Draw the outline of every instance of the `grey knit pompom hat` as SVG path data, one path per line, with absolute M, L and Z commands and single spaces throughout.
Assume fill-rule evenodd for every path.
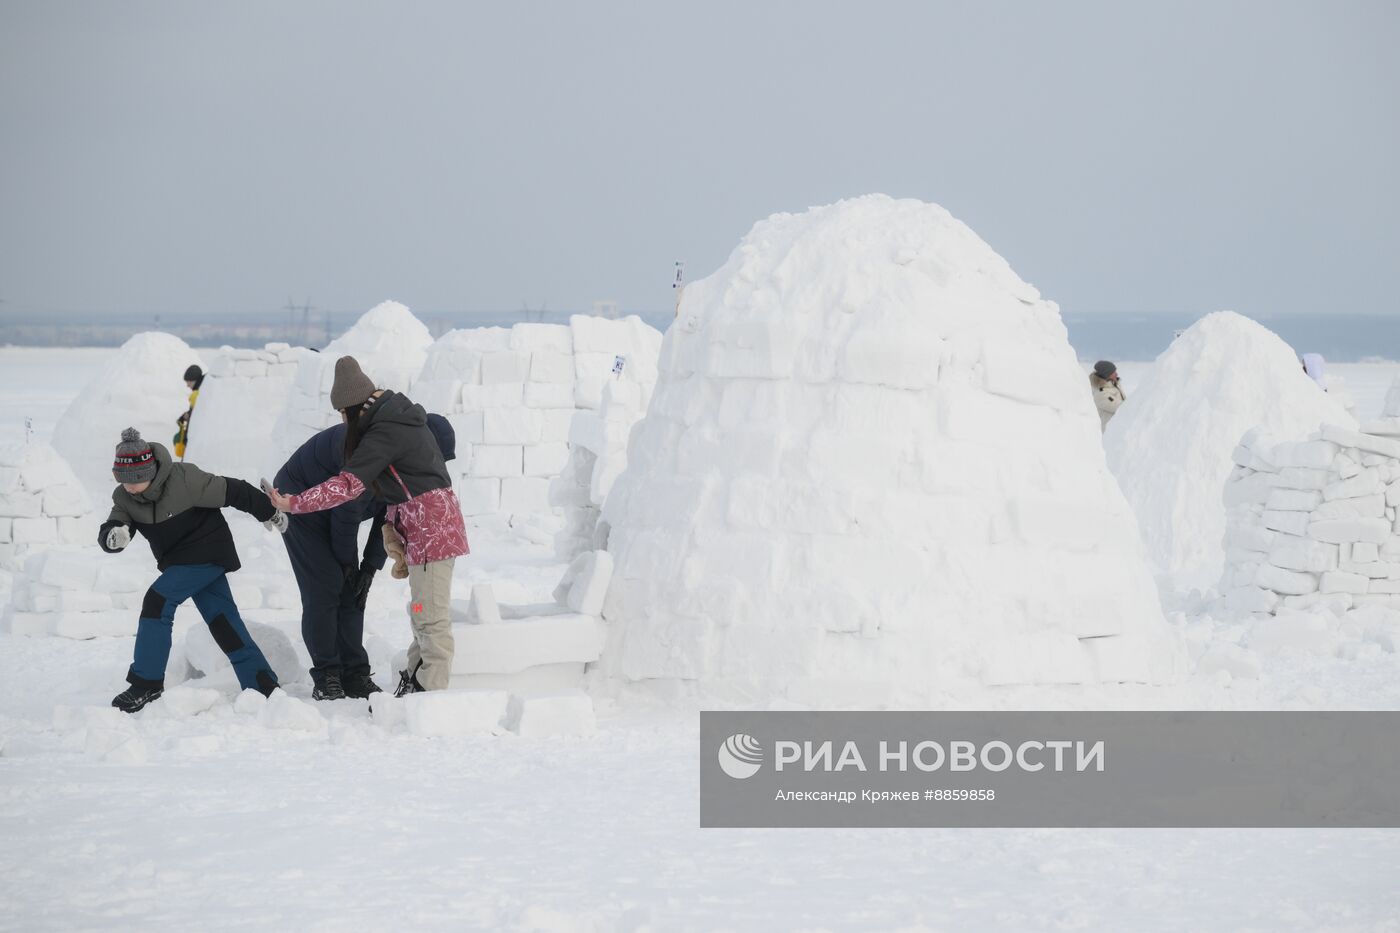
M 363 404 L 376 390 L 374 383 L 363 373 L 357 360 L 350 356 L 343 356 L 336 361 L 330 399 L 333 408 L 339 411 Z
M 113 469 L 113 475 L 120 484 L 137 484 L 153 480 L 158 472 L 158 465 L 152 445 L 143 439 L 137 429 L 129 427 L 122 432 L 121 441 L 116 447 Z

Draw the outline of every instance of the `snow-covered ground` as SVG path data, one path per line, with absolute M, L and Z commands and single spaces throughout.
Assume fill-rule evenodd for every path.
M 306 684 L 289 687 L 305 708 L 252 711 L 236 707 L 231 685 L 207 694 L 191 686 L 127 720 L 106 707 L 130 659 L 131 638 L 28 638 L 2 634 L 0 652 L 0 929 L 343 929 L 358 924 L 414 929 L 628 930 L 751 929 L 961 930 L 965 929 L 1400 930 L 1400 831 L 699 830 L 695 710 L 640 701 L 600 703 L 597 735 L 566 739 L 416 737 L 375 725 L 362 701 L 310 705 Z M 949 708 L 1400 709 L 1400 655 L 1371 650 L 1348 657 L 1278 654 L 1252 678 L 1200 673 L 1169 687 L 1130 686 L 1001 688 L 945 695 Z M 26 414 L 45 439 L 67 403 L 112 351 L 0 348 L 0 442 L 20 439 Z M 544 546 L 494 550 L 477 542 L 460 580 L 496 580 L 512 603 L 545 598 L 563 567 Z M 1399 363 L 1336 365 L 1363 418 L 1376 416 Z M 252 521 L 233 516 L 248 580 L 286 572 L 285 559 Z M 399 583 L 378 579 L 368 628 L 383 644 L 407 643 Z M 1197 616 L 1168 613 L 1190 644 L 1230 640 L 1229 627 Z M 250 609 L 245 615 L 295 633 L 294 611 Z M 1120 363 L 1130 396 L 1149 363 Z

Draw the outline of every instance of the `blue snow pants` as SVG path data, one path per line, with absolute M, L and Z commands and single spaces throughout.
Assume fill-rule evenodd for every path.
M 154 582 L 144 596 L 130 675 L 149 681 L 163 681 L 171 647 L 173 621 L 178 605 L 191 598 L 218 645 L 228 657 L 242 687 L 269 694 L 277 684 L 275 673 L 247 630 L 232 596 L 224 567 L 215 564 L 171 565 Z

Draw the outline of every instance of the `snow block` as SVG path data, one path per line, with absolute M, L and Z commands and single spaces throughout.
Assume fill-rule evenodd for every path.
M 315 734 L 327 732 L 328 728 L 326 720 L 313 704 L 293 697 L 284 690 L 276 688 L 258 713 L 259 724 L 266 728 L 310 733 Z
M 1338 546 L 1308 539 L 1289 537 L 1270 548 L 1268 562 L 1277 567 L 1292 571 L 1321 572 L 1338 569 Z M 1290 592 L 1284 590 L 1278 592 Z
M 551 508 L 549 501 L 549 480 L 542 477 L 508 477 L 502 479 L 500 509 L 503 513 L 518 514 L 550 512 Z
M 492 477 L 469 477 L 463 476 L 454 485 L 464 516 L 473 516 L 495 513 L 499 510 L 501 479 Z
M 1276 447 L 1274 453 L 1275 461 L 1279 467 L 1292 467 L 1322 469 L 1327 469 L 1332 467 L 1340 449 L 1335 443 L 1323 440 L 1318 440 L 1289 444 L 1281 444 Z
M 524 472 L 526 476 L 545 477 L 552 477 L 561 473 L 569 457 L 570 449 L 568 443 L 533 444 L 524 446 Z
M 1283 488 L 1275 488 L 1269 495 L 1264 506 L 1269 510 L 1311 512 L 1321 503 L 1323 495 L 1315 490 L 1294 490 Z
M 570 355 L 574 349 L 571 325 L 536 323 L 528 322 L 514 325 L 510 330 L 509 350 L 552 351 Z
M 1323 490 L 1331 481 L 1331 475 L 1328 470 L 1304 468 L 1285 468 L 1277 473 L 1272 479 L 1271 484 L 1277 487 L 1308 490 Z
M 1383 514 L 1385 507 L 1385 499 L 1379 495 L 1365 496 L 1367 497 L 1337 499 L 1322 502 L 1313 513 L 1314 520 L 1331 519 L 1374 518 Z
M 40 583 L 63 590 L 93 591 L 103 554 L 88 552 L 51 550 L 30 561 L 25 568 L 31 578 L 36 578 Z M 95 542 L 95 530 L 93 536 Z
M 13 545 L 41 545 L 56 544 L 58 540 L 58 533 L 56 519 L 48 517 L 38 518 L 13 518 L 11 526 L 11 534 Z
M 1260 567 L 1255 579 L 1258 586 L 1281 594 L 1292 595 L 1300 595 L 1310 593 L 1318 589 L 1318 580 L 1313 574 L 1291 571 L 1267 564 Z
M 592 735 L 597 730 L 593 702 L 582 690 L 551 694 L 511 695 L 509 702 L 506 723 L 509 730 L 528 738 Z
M 462 406 L 465 411 L 489 410 L 495 408 L 513 408 L 523 406 L 524 392 L 524 382 L 471 385 L 462 385 Z
M 84 640 L 102 637 L 125 637 L 135 635 L 138 624 L 138 614 L 127 610 L 108 610 L 99 612 L 59 612 L 51 615 L 51 632 L 56 636 L 79 640 Z
M 568 442 L 570 438 L 570 433 L 576 410 L 571 407 L 559 406 L 561 407 L 541 410 L 541 439 L 542 443 L 563 442 Z M 572 405 L 571 398 L 568 404 Z
M 523 384 L 530 376 L 530 353 L 522 351 L 497 351 L 486 353 L 481 359 L 481 384 L 486 385 L 509 384 Z
M 575 392 L 573 382 L 561 383 L 530 382 L 526 385 L 524 391 L 524 404 L 530 409 L 560 409 L 569 408 L 571 415 Z M 556 437 L 547 439 L 563 439 Z
M 404 698 L 395 698 L 386 690 L 372 695 L 369 700 L 369 704 L 372 718 L 375 724 L 386 729 L 393 729 L 405 724 L 406 720 L 406 703 Z
M 573 358 L 572 354 L 541 350 L 531 354 L 528 380 L 533 383 L 551 383 L 572 385 L 575 375 Z
M 1348 561 L 1359 563 L 1367 563 L 1380 561 L 1380 546 L 1374 543 L 1366 542 L 1359 542 L 1352 545 Z
M 449 423 L 453 429 L 458 445 L 467 444 L 479 444 L 484 443 L 484 412 L 479 410 L 455 413 L 446 416 Z
M 1339 571 L 1333 571 L 1322 574 L 1320 586 L 1320 591 L 1325 594 L 1339 593 L 1364 594 L 1368 592 L 1370 579 L 1364 575 Z
M 1313 522 L 1307 526 L 1307 536 L 1316 540 L 1333 543 L 1356 542 L 1384 543 L 1390 536 L 1393 530 L 1391 524 L 1382 519 L 1334 519 Z
M 452 667 L 452 674 L 508 674 L 520 672 L 535 666 L 568 662 L 592 662 L 598 660 L 604 643 L 605 629 L 598 618 L 576 613 L 568 613 L 510 619 L 497 624 L 465 624 L 459 612 L 460 603 L 453 603 L 453 633 L 456 644 Z
M 473 477 L 492 477 L 496 478 L 519 477 L 523 475 L 523 445 L 488 445 L 484 444 L 475 446 L 468 474 Z
M 484 412 L 484 444 L 489 445 L 516 445 L 533 444 L 539 442 L 541 435 L 541 423 L 538 415 L 534 410 L 523 408 L 514 409 L 490 409 Z
M 411 694 L 404 698 L 405 723 L 410 734 L 427 737 L 461 736 L 479 734 L 495 734 L 503 731 L 510 695 L 503 691 L 489 690 L 456 690 L 450 689 Z
M 604 600 L 613 574 L 614 564 L 612 556 L 605 551 L 591 551 L 577 557 L 571 564 L 567 573 L 573 577 L 566 598 L 566 603 L 573 612 L 594 616 L 601 616 Z
M 1400 459 L 1400 441 L 1394 439 L 1372 436 L 1337 425 L 1328 423 L 1322 425 L 1321 433 L 1324 440 L 1330 441 L 1343 448 L 1354 448 L 1394 459 Z
M 224 695 L 216 689 L 181 686 L 171 687 L 167 686 L 159 702 L 151 707 L 152 710 L 160 709 L 161 714 L 173 718 L 190 718 L 213 708 L 224 700 Z
M 1356 498 L 1375 495 L 1383 491 L 1384 485 L 1380 478 L 1379 471 L 1373 468 L 1365 470 L 1349 479 L 1341 480 L 1330 484 L 1323 490 L 1323 498 L 1328 500 Z
M 488 583 L 480 583 L 473 585 L 465 614 L 465 621 L 469 624 L 475 625 L 482 624 L 499 624 L 502 620 L 497 600 L 492 585 Z
M 1265 528 L 1296 536 L 1305 536 L 1312 518 L 1307 512 L 1281 511 L 1266 511 L 1263 515 L 1261 521 Z
M 280 630 L 264 624 L 245 620 L 245 624 L 254 641 L 270 664 L 280 683 L 287 684 L 308 680 L 309 676 L 287 634 Z M 232 676 L 232 669 L 226 655 L 218 646 L 206 625 L 200 620 L 190 627 L 183 641 L 185 653 L 192 667 L 206 676 L 227 671 Z

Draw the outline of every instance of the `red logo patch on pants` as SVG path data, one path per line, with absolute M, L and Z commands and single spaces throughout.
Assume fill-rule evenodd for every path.
M 423 605 L 420 601 L 412 604 L 412 611 L 415 615 L 423 612 Z

